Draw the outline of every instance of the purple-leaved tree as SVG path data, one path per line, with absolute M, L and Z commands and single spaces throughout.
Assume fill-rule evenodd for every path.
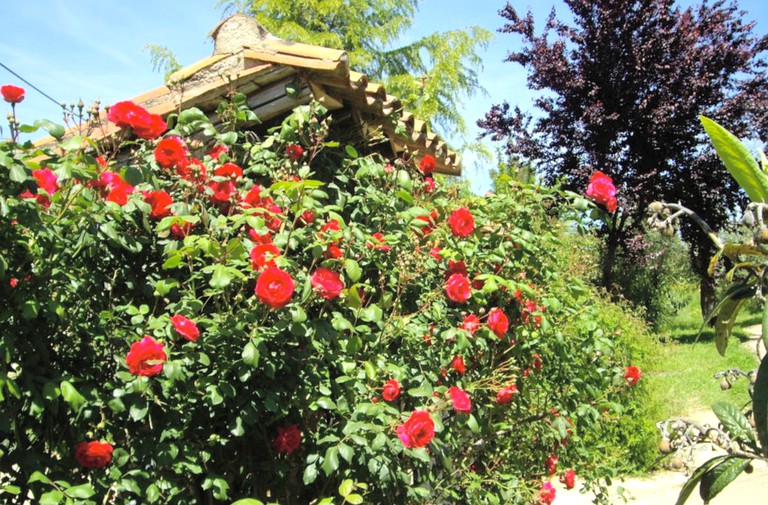
M 499 13 L 507 22 L 499 31 L 523 37 L 523 48 L 509 53 L 507 60 L 527 68 L 529 87 L 544 92 L 535 102 L 537 114 L 526 113 L 506 102 L 494 106 L 478 124 L 485 130 L 484 135 L 506 142 L 506 154 L 514 161 L 532 165 L 549 183 L 562 178 L 570 189 L 583 190 L 594 169 L 610 175 L 619 189 L 621 212 L 614 213 L 612 225 L 603 230 L 605 241 L 602 284 L 613 289 L 616 254 L 626 251 L 630 238 L 640 233 L 645 207 L 654 200 L 677 201 L 694 210 L 717 229 L 727 222 L 729 214 L 745 197 L 707 144 L 697 116 L 703 114 L 713 118 L 741 137 L 763 137 L 768 123 L 768 84 L 764 51 L 768 48 L 768 36 L 754 36 L 754 23 L 742 21 L 746 14 L 736 4 L 719 1 L 682 9 L 670 0 L 565 0 L 573 15 L 570 25 L 558 20 L 553 9 L 542 32 L 536 34 L 531 13 L 522 18 L 509 2 Z M 692 227 L 682 227 L 683 238 L 689 243 L 693 268 L 702 280 L 702 310 L 706 311 L 713 301 L 713 282 L 705 274 L 712 250 L 708 238 Z

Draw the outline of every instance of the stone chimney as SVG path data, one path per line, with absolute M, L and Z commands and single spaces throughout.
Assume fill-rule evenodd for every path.
M 274 37 L 253 18 L 244 14 L 239 13 L 231 16 L 223 21 L 211 32 L 211 36 L 214 40 L 214 48 L 213 55 L 230 54 L 239 51 L 244 46 L 258 46 L 264 39 Z

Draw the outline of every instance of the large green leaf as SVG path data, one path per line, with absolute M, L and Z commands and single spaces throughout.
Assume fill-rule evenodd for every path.
M 723 297 L 704 320 L 697 336 L 698 338 L 712 319 L 716 318 L 715 331 L 715 342 L 717 350 L 722 355 L 724 355 L 730 334 L 741 306 L 745 300 L 752 297 L 755 292 L 755 287 L 749 285 L 734 283 L 729 288 Z
M 755 436 L 747 418 L 737 407 L 727 402 L 717 402 L 712 407 L 713 411 L 728 432 L 732 438 L 747 442 L 751 441 L 755 441 Z
M 743 145 L 739 139 L 714 121 L 701 115 L 700 121 L 709 136 L 718 155 L 734 178 L 745 191 L 751 200 L 755 202 L 768 202 L 768 176 L 760 168 L 748 149 Z
M 764 356 L 759 367 L 753 393 L 753 412 L 758 436 L 763 453 L 768 455 L 768 356 Z
M 712 466 L 725 459 L 727 456 L 718 456 L 707 461 L 695 470 L 682 488 L 675 505 L 683 505 L 687 500 L 696 486 L 701 480 L 704 475 Z
M 705 472 L 702 477 L 699 489 L 700 495 L 704 502 L 707 503 L 724 489 L 729 484 L 741 474 L 746 466 L 751 462 L 751 459 L 740 457 L 728 457 L 719 464 Z

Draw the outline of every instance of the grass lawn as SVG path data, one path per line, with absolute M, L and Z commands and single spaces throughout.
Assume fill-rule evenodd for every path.
M 653 396 L 658 402 L 656 414 L 661 419 L 682 416 L 690 413 L 709 409 L 716 401 L 728 401 L 740 407 L 749 401 L 748 382 L 744 377 L 735 382 L 731 390 L 721 391 L 719 379 L 712 378 L 715 373 L 734 367 L 746 371 L 757 369 L 757 361 L 754 353 L 742 347 L 739 343 L 747 338 L 746 327 L 760 323 L 760 317 L 756 306 L 744 306 L 741 310 L 724 358 L 715 349 L 713 330 L 709 326 L 697 340 L 696 336 L 701 326 L 698 296 L 693 296 L 690 301 L 659 333 L 660 341 L 657 353 L 649 364 L 646 376 Z

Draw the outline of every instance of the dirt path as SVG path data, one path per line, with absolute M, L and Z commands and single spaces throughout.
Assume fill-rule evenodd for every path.
M 619 486 L 625 490 L 624 496 L 631 505 L 674 505 L 684 484 L 687 480 L 690 472 L 680 471 L 660 471 L 643 478 L 629 478 L 621 482 L 615 482 L 611 489 L 612 503 L 624 503 L 616 490 Z M 754 463 L 754 471 L 750 474 L 742 474 L 710 503 L 714 505 L 739 505 L 768 504 L 768 463 L 759 461 Z M 553 482 L 557 488 L 557 495 L 554 505 L 589 505 L 593 503 L 591 495 L 583 495 L 578 492 L 578 484 L 574 490 L 567 490 L 561 484 Z M 752 352 L 758 349 L 761 358 L 767 353 L 762 341 L 760 324 L 745 329 L 752 338 L 740 344 Z M 694 469 L 704 462 L 725 452 L 710 444 L 700 444 L 694 454 L 694 464 L 690 469 Z M 715 427 L 719 421 L 710 410 L 693 413 L 686 413 L 685 417 L 694 421 L 701 425 L 708 424 Z M 704 505 L 697 488 L 687 500 L 686 505 Z

